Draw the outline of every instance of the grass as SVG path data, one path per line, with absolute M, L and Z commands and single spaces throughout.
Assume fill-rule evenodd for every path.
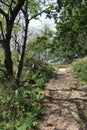
M 56 70 L 58 70 L 60 68 L 71 68 L 72 66 L 72 64 L 66 63 L 63 63 L 59 64 L 51 64 L 52 67 Z
M 72 64 L 72 69 L 74 74 L 76 74 L 79 80 L 87 82 L 87 57 L 83 57 L 85 58 L 79 59 Z

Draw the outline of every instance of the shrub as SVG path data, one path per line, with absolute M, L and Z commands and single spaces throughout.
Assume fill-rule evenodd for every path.
M 4 81 L 1 83 L 1 87 L 4 88 L 0 90 L 0 130 L 32 130 L 36 128 L 38 124 L 38 119 L 42 116 L 43 112 L 42 105 L 41 106 L 41 101 L 42 101 L 44 97 L 42 94 L 42 90 L 45 83 L 49 78 L 52 72 L 52 68 L 48 66 L 48 65 L 38 61 L 33 61 L 31 62 L 26 64 L 26 65 L 23 71 L 21 83 L 20 82 L 21 86 L 16 91 L 15 89 L 14 91 L 15 81 L 13 78 L 11 81 L 5 80 L 4 75 L 3 76 L 1 72 L 1 76 L 0 79 L 2 76 Z M 26 72 L 29 71 L 29 73 L 27 73 L 27 78 L 26 76 Z M 33 68 L 32 65 L 34 64 L 35 64 Z M 3 82 L 4 82 L 4 86 L 3 83 Z
M 34 84 L 38 87 L 43 87 L 46 81 L 47 82 L 51 77 L 53 76 L 51 76 L 53 72 L 53 68 L 47 64 L 41 61 L 33 59 L 28 60 L 30 61 L 27 60 L 25 63 L 25 70 L 29 70 L 29 72 L 26 77 L 26 80 L 28 80 L 29 84 Z
M 77 76 L 80 80 L 85 81 L 87 82 L 87 58 L 82 58 L 84 59 L 79 59 L 78 61 L 73 64 L 73 71 Z
M 1 97 L 0 95 L 0 125 L 2 129 L 3 130 L 14 130 L 12 129 L 18 130 L 22 130 L 20 129 L 26 130 L 26 129 L 30 130 L 37 126 L 38 122 L 38 118 L 42 115 L 43 111 L 41 105 L 41 100 L 43 99 L 43 95 L 41 93 L 41 89 L 37 88 L 37 87 L 35 88 L 31 86 L 29 86 L 26 82 L 25 86 L 24 86 L 19 89 L 13 92 L 16 92 L 11 94 L 12 90 L 8 95 L 8 92 L 5 96 L 3 93 Z

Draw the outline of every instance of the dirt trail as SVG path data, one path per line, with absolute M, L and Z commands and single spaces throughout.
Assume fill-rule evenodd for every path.
M 87 85 L 83 83 L 77 81 L 77 79 L 71 73 L 68 68 L 61 68 L 56 72 L 55 73 L 53 77 L 50 81 L 46 86 L 44 93 L 45 93 L 45 98 L 43 102 L 44 107 L 45 109 L 45 113 L 41 120 L 39 128 L 41 130 L 87 130 Z

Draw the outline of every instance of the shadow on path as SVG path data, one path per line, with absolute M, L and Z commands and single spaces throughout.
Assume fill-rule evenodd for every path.
M 84 83 L 79 83 L 73 75 L 69 72 L 58 72 L 53 75 L 53 79 L 48 83 L 46 88 L 45 91 L 45 97 L 43 102 L 43 106 L 45 111 L 45 113 L 41 121 L 40 128 L 40 130 L 87 130 L 87 96 L 86 92 L 87 88 L 87 85 L 84 85 Z

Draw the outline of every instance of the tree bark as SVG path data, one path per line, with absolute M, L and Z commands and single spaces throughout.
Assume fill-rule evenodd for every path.
M 25 21 L 25 27 L 24 32 L 25 30 L 24 37 L 23 41 L 24 40 L 23 42 L 22 49 L 19 59 L 19 61 L 17 69 L 15 76 L 16 80 L 16 84 L 18 88 L 19 87 L 20 79 L 20 78 L 22 71 L 23 67 L 23 63 L 25 52 L 27 39 L 28 27 L 29 23 L 28 14 L 28 0 L 26 0 L 26 3 L 25 10 L 23 10 Z
M 22 47 L 22 49 L 19 59 L 19 61 L 17 69 L 15 76 L 16 79 L 19 79 L 20 78 L 23 67 L 23 62 L 25 51 L 27 38 L 28 26 L 29 22 L 27 21 L 25 29 L 25 33 L 24 40 Z
M 4 46 L 4 50 L 5 58 L 4 62 L 7 73 L 8 76 L 13 76 L 13 64 L 11 55 L 10 46 L 11 45 L 5 44 Z

